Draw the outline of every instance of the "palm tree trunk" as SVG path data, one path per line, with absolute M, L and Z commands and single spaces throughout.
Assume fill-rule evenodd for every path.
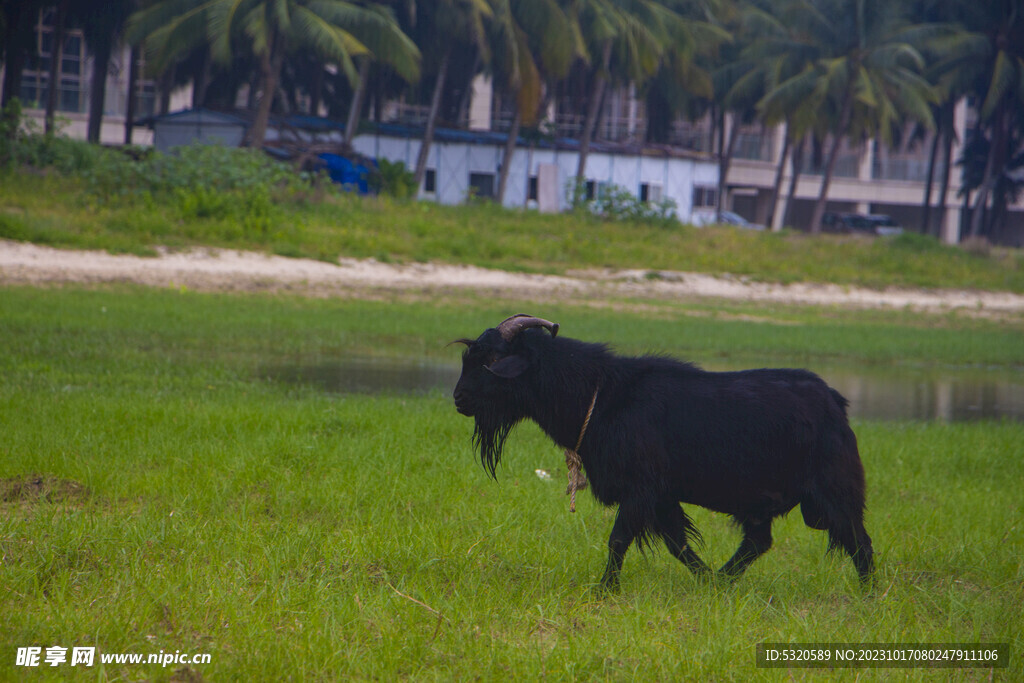
M 792 134 L 792 128 L 791 123 L 787 122 L 780 158 L 777 168 L 773 186 L 771 198 L 769 203 L 768 220 L 769 226 L 772 231 L 780 231 L 783 225 L 775 223 L 775 210 L 780 196 L 787 158 L 791 144 Z
M 57 105 L 57 94 L 60 77 L 67 10 L 69 0 L 61 0 L 57 5 L 54 23 L 46 104 L 44 130 L 47 135 L 55 134 L 55 113 Z
M 260 56 L 261 68 L 261 96 L 257 107 L 257 111 L 246 141 L 247 146 L 261 148 L 264 143 L 269 122 L 269 118 L 278 85 L 283 59 L 283 48 L 279 34 L 275 31 L 270 39 L 267 51 Z
M 1005 149 L 1005 130 L 1006 120 L 1004 104 L 1000 104 L 993 115 L 992 138 L 983 181 L 978 189 L 971 217 L 970 230 L 970 236 L 977 236 L 984 233 L 984 221 L 988 199 L 998 181 L 1004 165 Z
M 932 189 L 940 139 L 941 135 L 941 128 L 938 128 L 934 134 L 930 150 L 922 210 L 922 214 L 921 229 L 923 234 L 931 234 L 931 209 Z
M 943 160 L 944 158 L 943 173 L 940 188 L 939 195 L 936 201 L 939 226 L 936 234 L 940 237 L 942 237 L 948 210 L 946 203 L 948 194 L 952 167 L 951 163 L 952 149 L 954 138 L 952 125 L 946 130 L 945 134 Z
M 125 144 L 129 146 L 132 142 L 134 121 L 136 114 L 136 93 L 138 78 L 138 63 L 140 48 L 137 44 L 130 47 L 130 60 L 127 93 L 125 121 Z
M 779 230 L 789 224 L 789 219 L 792 213 L 793 205 L 799 178 L 802 172 L 803 166 L 804 149 L 806 141 L 806 136 L 801 136 L 794 146 L 792 168 L 792 173 L 787 194 L 787 198 L 781 218 L 781 224 Z
M 38 8 L 28 3 L 5 3 L 4 10 L 6 16 L 5 29 L 2 39 L 3 51 L 0 56 L 3 61 L 4 71 L 2 90 L 0 94 L 0 104 L 6 104 L 13 98 L 20 97 L 23 70 L 30 51 L 34 52 L 36 37 L 32 28 L 38 15 Z
M 352 141 L 357 130 L 368 82 L 369 69 L 371 64 L 371 60 L 369 56 L 363 56 L 360 60 L 359 72 L 358 75 L 359 80 L 354 93 L 349 112 L 345 130 L 344 143 L 346 147 L 351 147 Z
M 514 155 L 519 131 L 522 119 L 522 114 L 521 110 L 517 105 L 514 115 L 511 126 L 505 146 L 499 176 L 496 200 L 499 205 L 503 204 L 505 194 L 512 160 Z
M 324 71 L 322 67 L 318 65 L 314 73 L 310 96 L 309 111 L 310 115 L 315 117 L 319 115 L 320 105 L 323 99 L 323 79 Z
M 113 36 L 110 40 L 102 41 L 94 47 L 94 62 L 90 92 L 90 101 L 87 131 L 87 141 L 94 143 L 100 143 L 101 131 L 105 100 L 105 92 L 108 68 L 111 55 Z
M 451 53 L 451 45 L 450 42 L 442 57 L 439 68 L 423 138 L 418 156 L 414 179 L 414 184 L 418 189 L 423 182 L 430 148 L 436 127 L 436 122 L 440 106 L 441 98 L 447 74 Z
M 729 129 L 729 139 L 725 144 L 719 160 L 719 189 L 716 201 L 716 221 L 721 221 L 722 212 L 729 209 L 725 205 L 725 199 L 728 189 L 727 179 L 737 139 L 740 122 L 739 117 L 735 116 Z M 722 131 L 725 132 L 725 113 L 723 109 Z
M 838 154 L 843 138 L 843 133 L 847 130 L 852 112 L 853 94 L 849 87 L 845 93 L 838 126 L 834 130 L 833 139 L 828 153 L 826 165 L 822 179 L 820 192 L 813 211 L 809 230 L 813 234 L 820 234 L 828 196 L 828 191 L 838 158 Z
M 607 81 L 606 75 L 610 64 L 612 41 L 604 42 L 601 67 L 595 73 L 594 87 L 588 107 L 583 131 L 581 136 L 576 179 L 578 185 L 585 181 L 585 172 L 587 159 L 600 107 Z

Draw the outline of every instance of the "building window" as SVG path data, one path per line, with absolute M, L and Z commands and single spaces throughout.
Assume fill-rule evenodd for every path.
M 35 53 L 28 56 L 23 74 L 20 98 L 27 108 L 45 108 L 48 88 L 50 67 L 53 56 L 53 26 L 54 10 L 40 11 L 38 20 L 34 28 L 36 43 Z M 83 84 L 83 66 L 86 55 L 85 44 L 82 31 L 66 28 L 59 72 L 57 99 L 57 110 L 69 112 L 83 112 L 85 103 Z
M 610 183 L 602 181 L 587 180 L 585 186 L 585 200 L 591 200 L 601 199 L 607 196 L 610 187 Z
M 138 118 L 154 115 L 156 108 L 156 86 L 154 81 L 141 79 L 137 82 L 136 95 L 136 109 L 135 116 Z
M 470 173 L 469 180 L 469 185 L 472 196 L 486 198 L 490 198 L 494 197 L 494 189 L 495 175 L 492 173 Z
M 436 169 L 426 169 L 424 177 L 424 193 L 428 194 L 432 194 L 436 193 Z
M 528 200 L 538 200 L 538 176 L 530 176 L 528 184 Z
M 717 187 L 711 186 L 698 186 L 693 187 L 693 200 L 692 204 L 694 209 L 705 208 L 714 208 L 717 204 L 717 199 L 718 191 Z
M 661 185 L 652 183 L 641 183 L 640 187 L 639 198 L 641 202 L 652 203 L 657 203 L 662 201 L 663 197 L 663 189 Z

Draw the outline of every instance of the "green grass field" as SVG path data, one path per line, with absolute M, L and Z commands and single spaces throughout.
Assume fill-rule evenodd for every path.
M 574 516 L 567 511 L 562 454 L 533 426 L 521 426 L 512 437 L 496 482 L 488 479 L 470 447 L 471 422 L 455 413 L 447 393 L 375 396 L 327 394 L 310 385 L 267 380 L 261 368 L 277 363 L 311 363 L 354 355 L 454 360 L 460 351 L 446 342 L 475 334 L 520 307 L 559 320 L 566 335 L 611 341 L 621 350 L 668 352 L 703 361 L 814 366 L 824 361 L 880 367 L 975 366 L 1018 377 L 1024 364 L 1021 322 L 905 313 L 776 308 L 711 307 L 688 304 L 637 305 L 629 312 L 563 306 L 537 310 L 527 302 L 344 301 L 118 288 L 5 288 L 0 294 L 0 587 L 0 679 L 201 680 L 466 679 L 737 680 L 821 677 L 816 669 L 758 670 L 754 654 L 758 642 L 1007 642 L 1011 648 L 1010 668 L 993 670 L 997 680 L 1024 676 L 1023 464 L 1024 424 L 1012 421 L 959 423 L 855 421 L 869 484 L 868 518 L 879 565 L 876 587 L 865 593 L 846 558 L 824 556 L 826 540 L 793 514 L 776 525 L 776 546 L 735 585 L 700 584 L 662 550 L 627 555 L 620 595 L 595 592 L 613 514 L 584 495 Z M 97 647 L 95 667 L 16 667 L 17 647 Z M 846 669 L 845 679 L 990 679 L 990 669 Z M 705 559 L 718 565 L 732 553 L 740 537 L 723 516 L 691 510 L 706 539 Z M 180 653 L 211 655 L 204 664 L 100 664 L 99 653 Z M 553 472 L 552 482 L 536 477 L 536 468 Z
M 277 200 L 262 194 L 233 201 L 230 192 L 185 191 L 114 198 L 95 192 L 84 178 L 49 173 L 0 171 L 0 237 L 66 247 L 153 254 L 153 247 L 223 246 L 335 261 L 342 256 L 397 262 L 441 261 L 520 271 L 559 273 L 582 268 L 630 268 L 727 274 L 770 282 L 825 282 L 883 288 L 888 286 L 987 289 L 1024 292 L 1024 251 L 1017 249 L 966 249 L 941 245 L 935 240 L 911 234 L 892 239 L 834 235 L 809 236 L 799 233 L 759 233 L 725 227 L 664 226 L 630 222 L 605 221 L 583 214 L 543 215 L 534 212 L 506 210 L 486 203 L 449 208 L 428 202 L 400 202 L 321 193 Z

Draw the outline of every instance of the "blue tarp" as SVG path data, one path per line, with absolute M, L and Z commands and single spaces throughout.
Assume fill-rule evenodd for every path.
M 348 190 L 357 190 L 361 194 L 369 194 L 368 180 L 371 169 L 363 163 L 356 163 L 345 157 L 331 153 L 323 153 L 318 156 L 324 163 L 331 180 L 340 184 Z

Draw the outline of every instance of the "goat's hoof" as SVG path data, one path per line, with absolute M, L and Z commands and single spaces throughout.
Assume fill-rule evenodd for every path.
M 597 586 L 598 593 L 609 595 L 620 593 L 621 587 L 618 579 L 609 579 L 606 577 L 601 579 Z

